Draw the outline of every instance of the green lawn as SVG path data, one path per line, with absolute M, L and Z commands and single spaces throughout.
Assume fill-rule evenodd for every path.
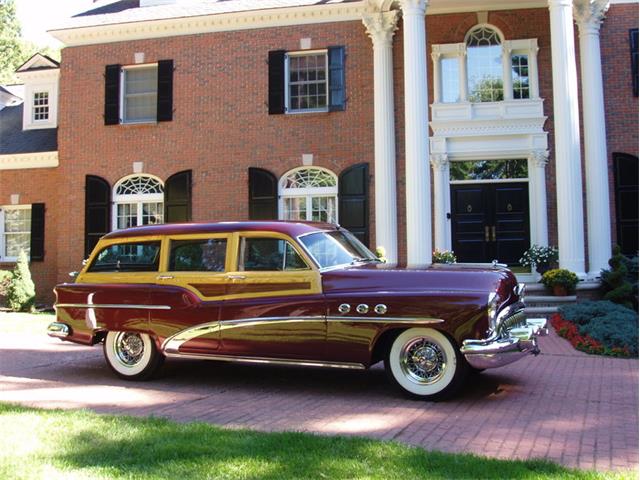
M 459 455 L 429 452 L 395 443 L 356 438 L 326 437 L 297 433 L 260 433 L 244 430 L 229 430 L 201 423 L 180 424 L 161 419 L 100 415 L 85 411 L 47 411 L 0 404 L 0 478 L 7 479 L 157 479 L 161 478 L 180 479 L 220 478 L 227 479 L 379 479 L 383 480 L 508 478 L 521 479 L 587 479 L 636 478 L 632 472 L 603 474 L 566 469 L 543 461 L 501 461 L 470 455 Z
M 47 327 L 51 322 L 55 321 L 55 314 L 51 313 L 37 313 L 33 314 L 27 313 L 0 312 L 0 334 L 14 333 L 40 335 L 46 335 L 47 331 Z

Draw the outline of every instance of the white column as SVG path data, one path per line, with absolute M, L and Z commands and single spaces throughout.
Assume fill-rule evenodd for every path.
M 373 43 L 374 65 L 374 122 L 375 196 L 376 246 L 384 246 L 388 264 L 395 265 L 398 261 L 397 227 L 396 168 L 393 73 L 392 40 L 396 29 L 399 11 L 369 13 L 363 16 L 363 22 Z
M 535 99 L 540 98 L 539 87 L 538 65 L 537 60 L 537 55 L 539 48 L 537 43 L 537 39 L 531 39 L 531 45 L 528 56 L 529 78 L 530 98 Z
M 585 278 L 584 237 L 583 230 L 584 226 L 582 186 L 581 156 L 578 105 L 578 90 L 571 0 L 548 0 L 550 13 L 553 89 L 556 175 L 559 261 L 561 268 L 568 269 Z
M 460 102 L 467 102 L 468 100 L 467 68 L 466 45 L 462 43 L 458 45 L 459 72 L 460 94 Z
M 431 212 L 428 130 L 428 93 L 426 55 L 426 36 L 425 17 L 427 0 L 400 0 L 403 17 L 404 89 L 405 103 L 405 147 L 406 169 L 406 213 L 407 235 L 407 263 L 409 267 L 420 268 L 432 263 Z
M 532 184 L 530 190 L 533 196 L 533 202 L 529 203 L 533 205 L 533 214 L 534 230 L 535 234 L 532 239 L 532 244 L 536 244 L 542 246 L 548 246 L 548 224 L 547 205 L 546 182 L 546 167 L 549 157 L 549 152 L 546 150 L 537 150 L 532 152 L 529 161 L 529 180 Z
M 513 93 L 512 62 L 511 55 L 512 51 L 511 42 L 509 41 L 505 41 L 502 46 L 502 50 L 503 80 L 503 92 L 504 100 L 513 100 Z
M 600 43 L 599 35 L 600 25 L 609 6 L 609 0 L 574 0 L 574 15 L 579 28 L 582 96 L 585 159 L 588 250 L 589 270 L 588 275 L 592 278 L 598 277 L 602 268 L 608 268 L 608 260 L 611 256 L 610 205 L 606 134 Z
M 433 62 L 433 76 L 434 80 L 433 89 L 434 103 L 441 103 L 441 86 L 442 80 L 440 70 L 440 59 L 441 53 L 435 50 L 431 53 L 431 57 Z
M 449 163 L 447 154 L 431 154 L 431 164 L 433 169 L 434 179 L 434 228 L 435 248 L 439 250 L 447 250 L 447 234 L 448 224 L 446 215 L 447 211 L 447 198 L 449 194 Z

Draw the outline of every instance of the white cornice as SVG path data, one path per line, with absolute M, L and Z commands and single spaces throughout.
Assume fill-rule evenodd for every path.
M 52 151 L 48 152 L 32 153 L 18 154 L 0 155 L 0 170 L 17 170 L 24 169 L 47 168 L 57 167 L 59 164 L 58 155 L 58 151 Z
M 67 46 L 75 46 L 106 43 L 207 33 L 299 25 L 349 21 L 361 21 L 362 15 L 366 8 L 364 1 L 342 4 L 330 4 L 232 13 L 146 21 L 56 30 L 48 32 Z

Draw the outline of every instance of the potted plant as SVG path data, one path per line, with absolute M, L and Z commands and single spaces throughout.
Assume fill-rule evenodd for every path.
M 579 280 L 576 274 L 566 269 L 552 269 L 544 273 L 542 277 L 542 283 L 548 288 L 553 290 L 554 295 L 559 296 L 565 296 L 575 291 L 575 288 Z
M 543 274 L 552 267 L 550 265 L 558 259 L 558 252 L 557 248 L 550 246 L 541 246 L 534 244 L 529 249 L 524 252 L 522 258 L 518 261 L 522 266 L 535 268 L 538 273 Z
M 457 262 L 457 259 L 453 251 L 443 250 L 441 251 L 436 249 L 432 255 L 432 262 L 437 263 L 452 264 Z

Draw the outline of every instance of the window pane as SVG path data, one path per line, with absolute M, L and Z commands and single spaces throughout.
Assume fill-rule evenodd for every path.
M 177 241 L 171 241 L 170 265 L 169 268 L 172 271 L 198 271 L 221 272 L 225 271 L 226 246 L 227 244 L 226 239 L 205 239 L 201 240 Z
M 92 264 L 88 270 L 90 272 L 105 272 L 109 271 L 122 272 L 153 271 L 157 271 L 159 262 L 160 242 L 156 241 L 153 242 L 146 242 L 119 244 L 113 245 L 106 247 L 99 252 Z
M 307 218 L 306 197 L 290 197 L 284 199 L 284 209 L 283 216 L 285 220 L 306 220 Z
M 30 254 L 30 233 L 21 233 L 17 234 L 6 234 L 5 239 L 5 248 L 4 257 L 18 257 L 21 251 L 24 251 L 27 256 L 31 255 Z
M 326 53 L 318 54 L 294 55 L 289 55 L 288 67 L 289 71 L 288 76 L 289 110 L 294 111 L 307 109 L 312 110 L 325 109 L 327 105 L 327 94 Z
M 445 57 L 440 60 L 441 64 L 441 94 L 443 103 L 453 103 L 459 101 L 460 84 L 459 79 L 459 62 L 458 58 L 452 57 Z
M 5 210 L 5 219 L 4 232 L 30 232 L 31 226 L 31 208 L 12 209 L 10 208 Z
M 133 203 L 127 204 L 117 204 L 117 229 L 122 229 L 137 226 L 137 204 Z
M 35 92 L 33 99 L 33 120 L 47 120 L 49 117 L 49 92 Z
M 148 93 L 155 93 L 157 88 L 157 66 L 147 68 L 133 68 L 125 70 L 125 92 L 127 95 L 131 94 Z
M 308 268 L 302 259 L 291 245 L 286 240 L 271 238 L 243 238 L 242 270 L 247 271 L 275 271 L 304 269 Z
M 141 225 L 158 224 L 164 223 L 163 220 L 164 210 L 164 206 L 163 202 L 155 202 L 151 203 L 142 203 L 142 218 Z
M 155 94 L 149 94 L 138 96 L 131 97 L 133 96 L 126 97 L 124 113 L 126 121 L 153 121 L 156 119 L 157 105 L 157 99 Z
M 485 180 L 508 179 L 523 179 L 528 177 L 528 168 L 526 159 L 516 159 L 512 160 L 497 160 L 475 161 L 455 161 L 450 163 L 450 179 L 454 181 L 457 180 Z
M 335 205 L 336 197 L 312 197 L 312 215 L 311 220 L 316 221 L 332 223 L 336 223 L 336 216 L 335 214 L 336 210 Z
M 513 99 L 524 99 L 529 98 L 529 84 L 528 61 L 528 56 L 525 54 L 518 54 L 511 57 L 512 65 Z
M 124 70 L 124 121 L 152 121 L 156 119 L 157 103 L 157 66 L 145 68 L 133 68 Z
M 469 98 L 471 102 L 491 102 L 503 100 L 502 61 L 502 50 L 500 46 L 480 46 L 476 47 L 469 47 L 467 51 Z

